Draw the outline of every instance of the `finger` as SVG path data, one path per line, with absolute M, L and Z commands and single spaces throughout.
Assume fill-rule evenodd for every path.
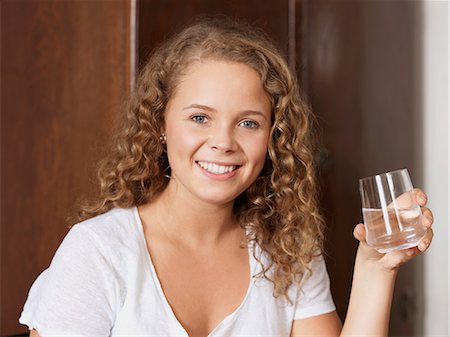
M 408 191 L 404 193 L 403 193 L 398 196 L 388 204 L 388 208 L 409 208 L 413 206 L 411 205 L 418 205 L 422 206 L 426 205 L 427 199 L 425 194 L 422 190 L 418 189 L 414 189 L 413 191 Z
M 423 226 L 427 228 L 431 228 L 434 221 L 433 213 L 432 213 L 430 209 L 426 207 L 423 207 L 421 208 L 423 217 L 422 218 L 422 222 Z
M 417 248 L 422 252 L 426 251 L 429 247 L 432 241 L 434 234 L 432 229 L 430 227 L 426 232 L 424 236 L 421 240 Z
M 390 252 L 385 255 L 385 265 L 388 269 L 392 269 L 397 268 L 401 265 L 407 262 L 420 253 L 420 250 L 416 247 L 412 247 L 410 248 L 399 250 L 395 250 Z
M 355 226 L 353 233 L 354 236 L 358 241 L 365 242 L 366 238 L 366 233 L 364 224 L 360 223 Z
M 421 251 L 418 247 L 413 247 L 406 249 L 407 260 L 411 259 L 420 253 L 421 253 Z
M 414 191 L 415 198 L 417 202 L 420 206 L 422 206 L 426 205 L 427 201 L 428 201 L 428 197 L 427 196 L 422 190 L 418 188 L 414 188 L 413 193 Z

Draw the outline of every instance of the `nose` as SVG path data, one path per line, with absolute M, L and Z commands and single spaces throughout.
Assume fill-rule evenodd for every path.
M 237 148 L 237 144 L 233 130 L 233 129 L 227 126 L 215 127 L 212 131 L 208 140 L 208 145 L 214 150 L 220 152 L 234 152 Z

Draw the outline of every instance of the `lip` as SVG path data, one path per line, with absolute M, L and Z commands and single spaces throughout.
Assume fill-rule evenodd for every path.
M 195 162 L 197 167 L 198 167 L 203 174 L 210 178 L 214 180 L 222 181 L 227 180 L 231 178 L 236 175 L 242 165 L 237 164 L 228 162 L 212 161 L 196 160 Z M 230 172 L 219 173 L 215 173 L 211 172 L 200 166 L 199 162 L 218 165 L 221 166 L 235 166 L 234 170 Z

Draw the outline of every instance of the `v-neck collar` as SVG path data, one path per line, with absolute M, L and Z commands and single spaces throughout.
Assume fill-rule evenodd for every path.
M 138 208 L 135 206 L 133 209 L 135 220 L 140 234 L 140 238 L 145 248 L 146 254 L 147 266 L 149 267 L 153 282 L 156 284 L 158 294 L 164 306 L 164 310 L 168 313 L 169 319 L 173 321 L 177 326 L 181 333 L 188 337 L 189 336 L 186 330 L 178 320 L 164 293 L 161 283 L 154 267 L 150 253 L 147 247 L 147 243 L 144 232 L 143 224 L 139 214 Z M 213 337 L 216 332 L 225 324 L 230 322 L 236 318 L 239 312 L 246 302 L 253 287 L 253 279 L 255 262 L 250 244 L 248 248 L 249 266 L 250 273 L 249 284 L 246 294 L 238 307 L 232 312 L 226 316 L 208 333 L 207 337 Z

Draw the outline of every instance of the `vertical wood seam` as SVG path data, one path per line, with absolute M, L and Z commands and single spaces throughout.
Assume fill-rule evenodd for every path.
M 130 44 L 129 48 L 130 56 L 129 74 L 130 82 L 130 92 L 134 90 L 136 77 L 137 53 L 137 24 L 137 0 L 130 0 Z
M 296 36 L 295 32 L 296 24 L 295 16 L 296 12 L 295 7 L 295 0 L 288 0 L 288 60 L 291 70 L 295 72 L 296 64 L 295 60 L 296 54 Z
M 308 73 L 309 65 L 308 53 L 309 49 L 308 28 L 308 23 L 309 25 L 308 18 L 309 15 L 308 10 L 308 0 L 302 0 L 300 8 L 300 30 L 301 40 L 300 38 L 301 44 L 300 48 L 301 53 L 300 58 L 301 65 L 300 74 L 301 78 L 300 79 L 304 91 L 309 93 Z

